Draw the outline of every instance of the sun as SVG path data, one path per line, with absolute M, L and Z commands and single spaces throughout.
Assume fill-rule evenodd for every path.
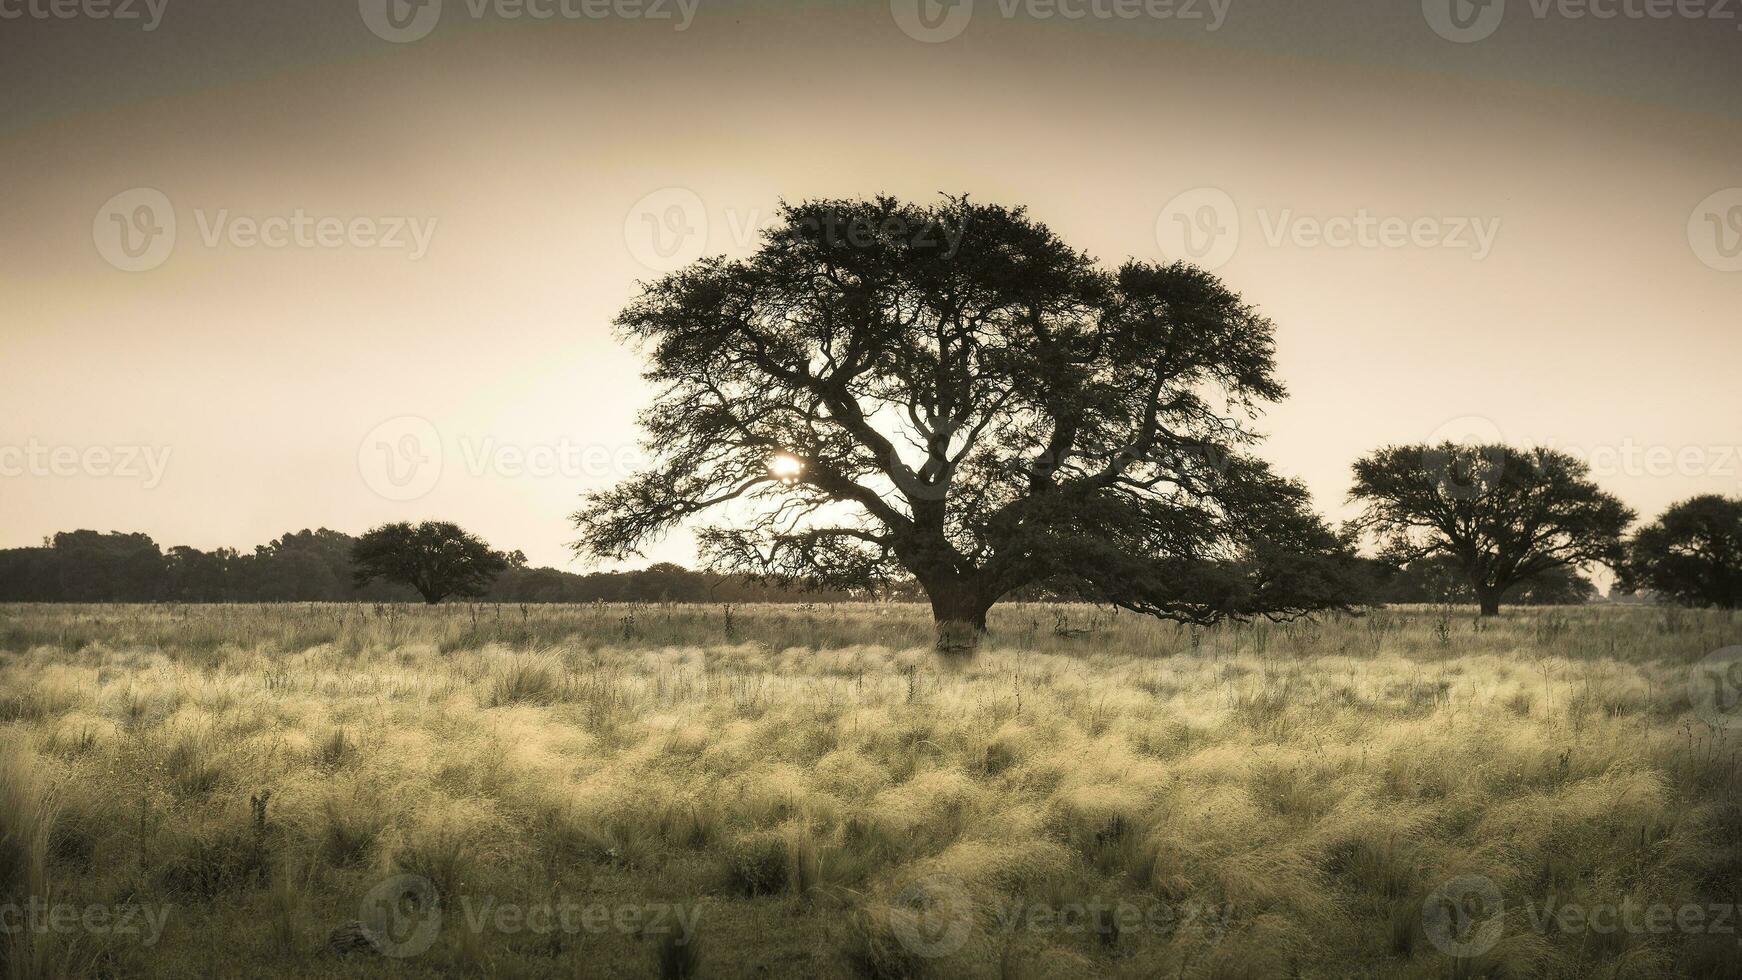
M 791 454 L 781 453 L 772 457 L 768 464 L 770 474 L 781 481 L 790 482 L 797 480 L 804 468 L 801 460 Z

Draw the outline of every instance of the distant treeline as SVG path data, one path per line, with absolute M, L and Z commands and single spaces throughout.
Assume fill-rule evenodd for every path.
M 58 533 L 36 548 L 0 549 L 0 602 L 134 602 L 421 601 L 411 587 L 377 580 L 361 588 L 354 587 L 351 552 L 354 536 L 324 528 L 288 533 L 247 553 L 225 548 L 207 552 L 181 545 L 164 550 L 146 534 L 83 530 Z M 530 567 L 517 551 L 483 602 L 778 602 L 843 601 L 866 596 L 792 589 L 660 563 L 641 570 L 579 574 L 548 567 Z M 1471 603 L 1475 598 L 1456 570 L 1442 560 L 1419 562 L 1400 570 L 1368 559 L 1369 603 Z M 1556 570 L 1518 588 L 1505 598 L 1508 604 L 1580 604 L 1596 596 L 1596 586 L 1576 573 Z M 1030 589 L 1012 599 L 1045 600 L 1052 594 L 1045 589 Z M 885 597 L 921 599 L 911 588 Z
M 351 554 L 354 536 L 324 528 L 288 533 L 247 553 L 225 548 L 207 552 L 181 545 L 164 550 L 146 534 L 83 530 L 58 533 L 36 548 L 0 549 L 0 602 L 132 602 L 421 601 L 411 587 L 378 581 L 361 588 L 354 587 Z M 546 567 L 529 567 L 517 551 L 483 601 L 511 602 L 672 601 L 688 602 L 841 601 L 851 597 L 841 593 L 809 592 L 758 584 L 741 577 L 709 574 L 662 562 L 641 570 L 579 574 Z

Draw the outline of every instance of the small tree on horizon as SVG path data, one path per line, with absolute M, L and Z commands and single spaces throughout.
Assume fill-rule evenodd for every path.
M 942 649 L 973 647 L 995 602 L 1019 588 L 1050 581 L 1075 596 L 1167 619 L 1207 625 L 1225 618 L 1286 617 L 1351 605 L 1341 542 L 1310 508 L 1307 491 L 1246 452 L 1259 438 L 1251 424 L 1263 405 L 1285 396 L 1274 372 L 1272 325 L 1213 275 L 1190 265 L 1133 262 L 1103 270 L 1022 211 L 950 198 L 928 207 L 880 199 L 786 204 L 756 255 L 740 260 L 709 258 L 648 285 L 615 321 L 623 336 L 646 345 L 656 400 L 640 417 L 653 463 L 618 486 L 592 495 L 577 517 L 580 551 L 596 559 L 625 559 L 682 522 L 716 509 L 726 519 L 697 533 L 704 559 L 714 569 L 851 590 L 912 576 L 930 600 Z
M 378 578 L 410 585 L 432 606 L 449 597 L 473 597 L 485 595 L 496 576 L 509 567 L 508 557 L 494 550 L 477 537 L 448 522 L 427 521 L 416 525 L 407 522 L 389 523 L 370 530 L 358 539 L 351 552 L 355 585 L 359 588 Z
M 1521 450 L 1501 445 L 1460 444 L 1386 446 L 1355 462 L 1351 499 L 1367 505 L 1351 529 L 1376 538 L 1383 559 L 1396 565 L 1444 557 L 1465 576 L 1484 616 L 1496 615 L 1508 591 L 1556 569 L 1576 569 L 1596 564 L 1618 567 L 1623 553 L 1620 537 L 1634 516 L 1631 510 L 1587 479 L 1588 467 L 1568 454 L 1548 449 Z
M 1728 498 L 1708 493 L 1674 504 L 1650 524 L 1640 529 L 1628 544 L 1628 557 L 1619 580 L 1624 592 L 1648 591 L 1683 605 L 1734 609 L 1742 607 L 1742 498 Z

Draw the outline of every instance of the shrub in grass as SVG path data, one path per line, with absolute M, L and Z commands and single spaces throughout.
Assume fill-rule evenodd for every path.
M 37 721 L 43 718 L 46 713 L 40 701 L 34 696 L 34 692 L 13 692 L 0 695 L 0 723 L 19 721 Z
M 1135 864 L 1147 864 L 1151 859 L 1138 860 L 1145 850 L 1144 804 L 1139 796 L 1116 785 L 1079 786 L 1050 800 L 1046 816 L 1046 826 L 1054 838 L 1066 842 L 1091 865 L 1105 874 L 1116 874 L 1122 869 Z
M 208 740 L 202 736 L 189 735 L 177 740 L 164 756 L 163 765 L 170 779 L 170 787 L 182 799 L 197 799 L 207 796 L 217 789 L 223 778 L 223 770 L 213 758 L 213 749 Z
M 96 867 L 99 847 L 115 830 L 121 817 L 115 798 L 107 793 L 86 791 L 82 788 L 69 788 L 58 795 L 55 816 L 50 828 L 47 842 L 49 859 L 81 872 L 88 872 Z
M 722 852 L 726 887 L 732 892 L 745 896 L 776 894 L 788 887 L 791 864 L 790 848 L 786 835 L 778 831 L 754 831 L 737 836 L 728 842 Z
M 835 953 L 847 975 L 868 980 L 906 980 L 927 977 L 930 961 L 916 954 L 896 933 L 889 920 L 889 910 L 885 908 L 861 907 L 844 917 L 834 941 Z
M 225 826 L 218 828 L 189 832 L 180 836 L 169 860 L 156 871 L 157 884 L 166 891 L 190 899 L 209 902 L 227 893 L 243 891 L 270 883 L 273 863 L 273 850 L 267 838 L 254 832 L 252 828 Z
M 323 859 L 333 867 L 353 867 L 363 865 L 373 852 L 387 827 L 387 816 L 381 809 L 353 801 L 349 806 L 331 800 L 326 804 L 320 839 L 320 852 Z
M 563 691 L 563 675 L 561 665 L 550 657 L 515 657 L 494 670 L 489 677 L 486 703 L 490 708 L 519 704 L 551 704 L 560 699 Z
M 1394 901 L 1401 899 L 1418 886 L 1419 875 L 1414 854 L 1409 844 L 1394 835 L 1374 836 L 1352 834 L 1330 843 L 1321 861 L 1321 867 L 1332 879 L 1355 891 Z
M 334 730 L 315 744 L 312 750 L 312 763 L 318 768 L 325 770 L 335 770 L 353 758 L 356 753 L 356 746 L 349 738 L 343 727 Z
M 473 857 L 461 835 L 444 830 L 416 835 L 394 855 L 394 866 L 398 871 L 423 877 L 431 883 L 442 900 L 447 901 L 462 893 L 466 885 L 476 879 L 476 867 Z
M 1006 735 L 1001 735 L 992 739 L 977 749 L 971 760 L 971 770 L 980 776 L 995 777 L 1011 769 L 1023 760 L 1025 748 L 1019 739 Z
M 717 810 L 699 804 L 692 800 L 675 800 L 668 803 L 661 812 L 659 828 L 661 839 L 673 846 L 695 850 L 706 848 L 717 839 L 720 831 Z
M 840 925 L 832 938 L 835 955 L 847 975 L 873 980 L 916 980 L 964 975 L 963 964 L 976 958 L 980 951 L 971 930 L 968 935 L 952 935 L 955 928 L 973 928 L 972 923 L 954 918 L 972 912 L 956 906 L 932 907 L 932 901 L 945 897 L 959 901 L 960 895 L 938 896 L 911 885 L 888 901 L 873 899 L 853 909 L 839 919 Z

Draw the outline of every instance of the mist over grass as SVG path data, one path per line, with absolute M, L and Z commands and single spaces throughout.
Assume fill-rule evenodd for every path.
M 0 902 L 162 911 L 156 941 L 112 929 L 18 930 L 2 937 L 7 976 L 1256 976 L 1728 976 L 1740 955 L 1735 929 L 1571 928 L 1543 909 L 1733 905 L 1742 900 L 1742 812 L 1735 730 L 1712 726 L 1690 704 L 1689 671 L 1706 654 L 1742 639 L 1738 616 L 1637 607 L 1544 608 L 1478 621 L 1474 610 L 1398 609 L 1305 622 L 1192 629 L 1082 606 L 1006 605 L 993 609 L 992 636 L 973 659 L 938 658 L 928 609 L 915 605 L 0 606 Z M 398 874 L 428 883 L 440 905 L 426 948 L 334 952 L 329 940 Z M 1462 958 L 1444 951 L 1430 912 L 1450 881 L 1485 880 L 1505 899 L 1494 941 Z M 578 909 L 575 928 L 508 916 L 502 910 Z

